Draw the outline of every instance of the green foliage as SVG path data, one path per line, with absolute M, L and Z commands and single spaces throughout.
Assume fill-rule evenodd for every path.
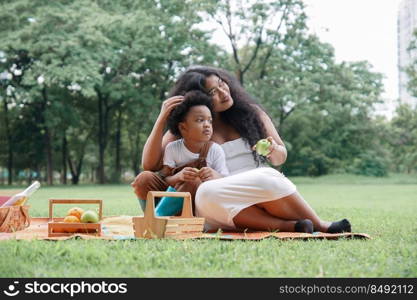
M 380 177 L 387 176 L 388 172 L 388 166 L 386 161 L 382 158 L 375 152 L 370 151 L 360 154 L 359 157 L 354 159 L 352 165 L 348 170 L 354 174 L 360 175 Z
M 291 101 L 292 106 L 285 115 L 285 106 L 291 105 L 287 103 L 280 109 L 269 106 L 268 111 L 276 122 L 284 139 L 291 141 L 292 149 L 287 161 L 283 168 L 287 174 L 299 175 L 303 174 L 310 175 L 321 175 L 329 173 L 348 171 L 354 160 L 364 153 L 371 151 L 378 151 L 383 158 L 388 160 L 386 152 L 380 150 L 386 137 L 381 136 L 380 124 L 371 118 L 373 104 L 378 103 L 378 96 L 381 91 L 380 75 L 371 73 L 368 66 L 363 63 L 333 65 L 311 76 L 311 86 L 316 86 L 316 90 L 306 89 L 306 96 L 304 101 Z M 289 90 L 284 93 L 295 94 Z M 300 99 L 295 96 L 294 99 Z
M 24 169 L 35 170 L 51 183 L 58 172 L 71 174 L 74 184 L 80 180 L 117 183 L 125 172 L 136 173 L 140 171 L 141 151 L 157 117 L 162 103 L 179 74 L 188 66 L 198 64 L 219 66 L 235 73 L 247 89 L 265 108 L 288 146 L 288 160 L 282 168 L 286 174 L 318 176 L 338 172 L 364 172 L 369 175 L 385 174 L 386 168 L 399 172 L 417 172 L 415 112 L 401 108 L 391 123 L 373 117 L 374 105 L 379 102 L 382 89 L 382 76 L 372 71 L 368 62 L 335 62 L 333 46 L 320 41 L 317 36 L 309 34 L 303 2 L 299 0 L 259 1 L 145 0 L 109 1 L 37 1 L 17 0 L 10 3 L 0 2 L 0 77 L 0 168 L 11 168 L 14 174 Z M 230 47 L 219 46 L 210 42 L 212 33 L 202 22 L 213 22 L 223 29 Z M 410 67 L 411 85 L 415 81 Z
M 392 120 L 390 128 L 390 143 L 392 155 L 392 159 L 395 165 L 395 171 L 410 173 L 417 171 L 417 107 L 413 109 L 408 105 L 401 105 L 396 109 L 396 114 Z
M 239 4 L 234 1 L 221 1 L 221 6 L 212 16 L 223 28 L 233 50 L 230 66 L 236 73 L 249 92 L 263 105 L 275 124 L 284 140 L 290 142 L 292 147 L 286 163 L 282 168 L 287 174 L 294 175 L 303 174 L 317 176 L 346 169 L 360 153 L 379 148 L 381 144 L 374 136 L 378 129 L 372 119 L 373 106 L 380 101 L 382 90 L 382 75 L 371 71 L 371 67 L 367 62 L 335 63 L 333 46 L 320 42 L 316 36 L 309 35 L 302 1 L 261 1 Z
M 64 165 L 57 156 L 66 156 L 72 173 L 71 161 L 74 166 L 84 161 L 84 155 L 91 157 L 90 151 L 99 151 L 99 160 L 86 159 L 94 168 L 104 169 L 104 164 L 112 163 L 112 158 L 106 159 L 105 154 L 113 154 L 114 149 L 125 157 L 119 157 L 116 168 L 119 173 L 111 175 L 114 179 L 120 177 L 120 169 L 135 165 L 134 170 L 138 171 L 139 164 L 138 159 L 144 140 L 137 139 L 150 132 L 161 103 L 179 72 L 192 63 L 214 64 L 221 58 L 222 52 L 218 47 L 208 44 L 209 34 L 193 26 L 201 21 L 198 12 L 204 5 L 199 0 L 188 3 L 181 1 L 125 1 L 119 4 L 112 1 L 66 1 L 52 2 L 42 1 L 35 5 L 25 0 L 19 0 L 10 5 L 3 4 L 0 18 L 7 21 L 0 35 L 2 59 L 1 65 L 12 78 L 3 81 L 4 100 L 20 109 L 22 104 L 33 113 L 35 105 L 38 116 L 37 126 L 25 127 L 28 134 L 21 142 L 30 145 L 30 137 L 36 138 L 35 132 L 40 133 L 39 146 L 34 149 L 40 153 L 39 149 L 49 149 L 46 155 L 40 155 L 33 163 L 41 166 L 48 160 L 47 169 L 51 172 L 58 167 L 64 173 Z M 108 150 L 109 139 L 122 136 L 110 142 L 112 149 Z M 15 151 L 27 152 L 13 145 Z M 63 139 L 67 139 L 67 146 L 61 145 Z M 15 124 L 11 122 L 10 127 L 13 132 Z M 7 89 L 14 90 L 6 96 Z M 16 12 L 21 12 L 18 19 Z M 109 174 L 114 173 L 110 167 Z

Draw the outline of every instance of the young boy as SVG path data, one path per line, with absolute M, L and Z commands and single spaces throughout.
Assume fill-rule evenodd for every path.
M 211 99 L 203 93 L 198 91 L 191 91 L 186 94 L 184 101 L 173 110 L 168 120 L 168 127 L 171 132 L 182 139 L 171 142 L 166 146 L 163 160 L 163 168 L 160 172 L 167 177 L 164 178 L 169 185 L 174 186 L 180 182 L 198 180 L 205 181 L 210 178 L 211 169 L 223 176 L 227 176 L 229 173 L 226 165 L 225 154 L 221 146 L 210 141 L 212 134 L 212 108 Z M 207 166 L 198 171 L 190 166 L 186 165 L 197 160 L 204 149 L 205 146 L 209 146 L 206 158 L 206 162 Z
M 173 110 L 168 120 L 168 127 L 171 133 L 181 138 L 168 144 L 165 149 L 163 160 L 163 169 L 157 173 L 169 188 L 168 191 L 173 191 L 190 192 L 193 200 L 197 189 L 202 182 L 216 178 L 228 176 L 229 172 L 226 165 L 225 154 L 221 146 L 210 141 L 212 134 L 212 108 L 211 99 L 205 94 L 199 91 L 190 91 L 184 96 L 185 100 Z M 163 197 L 156 207 L 156 215 L 161 216 L 174 214 L 180 210 L 182 206 L 182 201 L 175 201 L 176 198 L 167 197 Z

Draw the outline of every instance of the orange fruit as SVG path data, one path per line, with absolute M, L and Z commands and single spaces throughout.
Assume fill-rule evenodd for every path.
M 84 212 L 85 211 L 81 208 L 77 207 L 72 207 L 74 208 L 69 209 L 67 215 L 68 216 L 74 216 L 78 218 L 79 219 L 81 219 L 81 217 Z
M 66 216 L 63 221 L 65 223 L 79 223 L 80 221 L 80 219 L 78 217 L 71 215 L 67 216 Z
M 66 216 L 63 221 L 65 223 L 80 223 L 80 219 L 75 216 L 71 215 L 70 216 Z M 77 231 L 77 229 L 75 228 L 66 228 L 65 231 L 69 233 L 73 233 Z

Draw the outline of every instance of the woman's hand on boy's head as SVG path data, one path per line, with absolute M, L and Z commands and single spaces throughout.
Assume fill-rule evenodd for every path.
M 203 182 L 211 180 L 216 179 L 223 177 L 223 176 L 213 169 L 209 167 L 204 167 L 202 168 L 201 168 L 198 174 L 198 175 Z
M 162 116 L 165 118 L 167 118 L 173 109 L 180 104 L 184 100 L 184 96 L 173 96 L 163 101 L 160 114 Z

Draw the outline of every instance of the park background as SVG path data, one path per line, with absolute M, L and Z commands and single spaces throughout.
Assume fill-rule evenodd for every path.
M 372 240 L 353 240 L 294 242 L 267 240 L 259 242 L 185 241 L 85 241 L 75 240 L 53 243 L 41 241 L 3 241 L 0 245 L 2 252 L 13 255 L 0 257 L 0 274 L 9 277 L 271 277 L 415 277 L 417 256 L 415 219 L 417 186 L 417 109 L 406 105 L 399 105 L 391 119 L 377 113 L 377 108 L 383 101 L 383 74 L 375 72 L 369 61 L 338 61 L 335 57 L 335 49 L 309 30 L 304 2 L 296 0 L 258 1 L 165 0 L 87 1 L 42 1 L 17 0 L 0 2 L 0 32 L 0 189 L 19 189 L 38 179 L 43 187 L 29 200 L 31 217 L 47 216 L 48 198 L 98 198 L 104 200 L 104 215 L 137 215 L 142 214 L 129 183 L 141 169 L 141 151 L 162 105 L 179 74 L 191 65 L 208 65 L 221 67 L 236 75 L 242 84 L 270 115 L 288 149 L 288 159 L 280 169 L 295 182 L 299 191 L 325 220 L 333 220 L 348 217 L 353 225 L 353 231 L 371 234 Z M 409 66 L 410 92 L 417 96 L 417 62 Z M 213 26 L 217 26 L 223 36 L 222 43 L 213 43 Z
M 375 176 L 386 176 L 391 173 L 415 174 L 417 170 L 417 113 L 415 108 L 399 105 L 392 119 L 377 114 L 376 109 L 383 101 L 383 74 L 375 72 L 368 61 L 336 61 L 333 47 L 309 31 L 303 1 L 247 1 L 242 3 L 225 1 L 121 1 L 31 1 L 19 0 L 2 2 L 0 41 L 1 98 L 0 115 L 0 184 L 26 184 L 36 179 L 48 184 L 107 183 L 127 182 L 140 171 L 142 148 L 156 118 L 162 103 L 179 74 L 188 66 L 199 64 L 221 67 L 236 75 L 244 86 L 268 112 L 286 144 L 289 156 L 282 170 L 288 176 L 317 176 L 339 173 L 348 173 Z M 214 29 L 207 30 L 205 24 L 218 24 L 217 36 L 223 35 L 223 47 L 211 40 Z M 415 64 L 408 69 L 412 84 L 416 81 Z M 411 85 L 409 93 L 416 92 L 415 85 Z

